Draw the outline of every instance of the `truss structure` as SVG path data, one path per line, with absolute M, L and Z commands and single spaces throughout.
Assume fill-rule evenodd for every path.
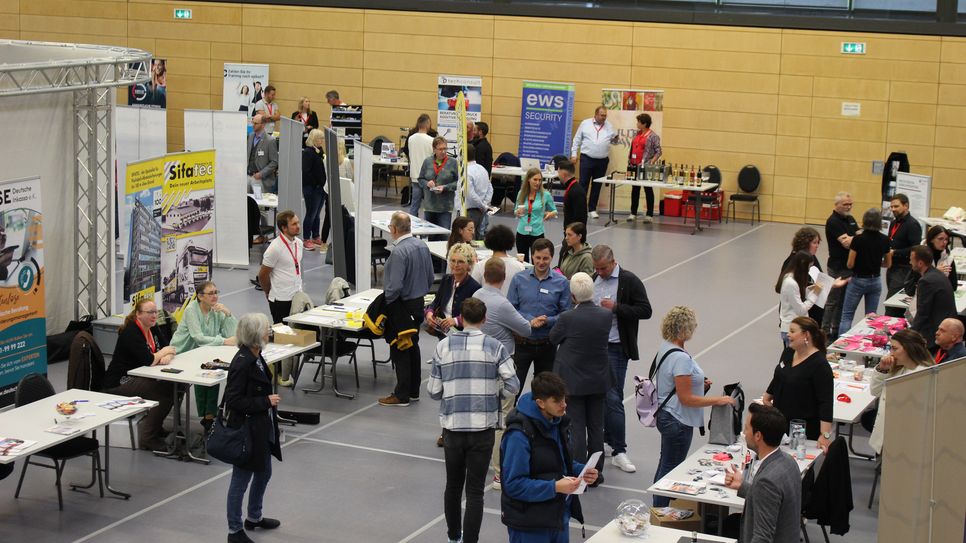
M 0 97 L 60 92 L 73 93 L 75 157 L 74 177 L 75 271 L 74 283 L 75 317 L 89 314 L 98 317 L 110 315 L 112 307 L 112 264 L 114 257 L 113 217 L 114 177 L 112 139 L 114 88 L 148 82 L 151 54 L 140 50 L 106 46 L 0 40 Z

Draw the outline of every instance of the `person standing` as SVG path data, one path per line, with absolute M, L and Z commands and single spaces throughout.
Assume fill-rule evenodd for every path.
M 502 398 L 514 396 L 520 387 L 511 355 L 500 341 L 483 333 L 480 328 L 486 321 L 487 307 L 481 300 L 469 298 L 462 303 L 463 330 L 454 332 L 437 344 L 432 360 L 432 368 L 427 388 L 431 398 L 440 401 L 439 418 L 443 433 L 446 479 L 444 498 L 444 507 L 449 543 L 474 543 L 478 542 L 483 513 L 483 499 L 485 479 L 494 444 L 495 429 L 501 424 L 500 407 Z M 465 483 L 466 493 L 466 513 L 461 525 L 461 500 Z
M 538 168 L 531 168 L 526 172 L 524 186 L 517 194 L 515 213 L 518 220 L 516 241 L 518 253 L 522 253 L 526 262 L 531 262 L 531 248 L 536 240 L 544 238 L 545 230 L 545 221 L 556 216 L 556 207 L 551 193 L 543 187 L 543 176 Z
M 917 245 L 911 248 L 910 256 L 911 270 L 910 278 L 914 280 L 916 275 L 920 279 L 905 290 L 906 294 L 914 296 L 915 304 L 915 313 L 909 327 L 923 336 L 930 348 L 935 347 L 935 335 L 940 323 L 947 318 L 956 317 L 956 305 L 953 290 L 947 276 L 933 265 L 933 251 L 924 245 Z
M 663 153 L 659 134 L 651 130 L 652 119 L 648 113 L 637 114 L 637 133 L 632 141 L 628 159 L 628 170 L 633 170 L 640 166 L 656 164 Z M 646 203 L 646 214 L 643 218 L 643 223 L 651 223 L 653 219 L 654 205 L 654 190 L 650 187 L 644 187 Z M 633 185 L 631 195 L 631 210 L 626 221 L 634 221 L 638 213 L 641 187 Z
M 567 386 L 558 375 L 548 372 L 535 374 L 530 391 L 522 394 L 517 405 L 507 418 L 507 428 L 501 444 L 501 461 L 503 477 L 501 501 L 501 520 L 507 527 L 510 543 L 569 543 L 569 520 L 573 518 L 582 523 L 583 515 L 578 496 L 573 495 L 580 485 L 579 474 L 584 470 L 584 465 L 572 459 L 570 451 L 571 435 L 569 418 L 565 416 L 567 405 Z M 593 484 L 599 475 L 596 469 L 589 466 L 582 480 L 588 484 Z
M 788 327 L 794 318 L 808 315 L 815 302 L 808 294 L 809 290 L 815 297 L 821 292 L 821 285 L 817 284 L 809 285 L 809 272 L 813 256 L 808 251 L 800 250 L 790 256 L 780 274 L 775 287 L 775 292 L 779 294 L 780 337 L 784 348 L 788 348 Z
M 558 269 L 569 280 L 576 272 L 584 272 L 591 276 L 594 272 L 592 254 L 592 246 L 587 243 L 587 237 L 586 226 L 582 222 L 569 223 L 565 230 L 564 242 L 558 262 Z
M 280 121 L 280 110 L 278 105 L 275 100 L 276 96 L 276 88 L 272 85 L 267 85 L 264 89 L 262 99 L 255 104 L 254 109 L 254 114 L 262 115 L 265 122 L 265 129 L 267 133 L 274 134 L 276 130 L 276 122 Z
M 251 449 L 249 459 L 245 464 L 233 466 L 227 497 L 228 543 L 252 543 L 245 530 L 279 528 L 280 520 L 262 516 L 264 494 L 272 474 L 271 456 L 281 461 L 280 438 L 277 413 L 280 396 L 273 393 L 269 369 L 261 353 L 270 340 L 271 324 L 263 313 L 249 313 L 241 318 L 237 326 L 238 350 L 229 367 L 224 402 L 229 426 L 235 428 L 247 426 L 250 436 Z M 246 489 L 249 494 L 247 517 L 242 523 L 241 511 Z
M 526 380 L 530 367 L 534 365 L 534 374 L 552 371 L 556 351 L 549 339 L 549 333 L 555 324 L 559 315 L 571 307 L 571 299 L 568 281 L 562 275 L 551 272 L 554 245 L 548 239 L 538 239 L 533 245 L 533 267 L 514 276 L 509 289 L 507 297 L 516 310 L 531 322 L 532 331 L 529 338 L 516 337 L 515 360 L 518 376 L 522 387 Z
M 311 131 L 319 128 L 319 123 L 317 113 L 311 109 L 311 103 L 309 98 L 302 96 L 299 100 L 299 109 L 292 113 L 292 119 L 301 123 L 304 127 L 302 136 L 303 142 L 303 146 L 306 145 L 306 141 Z
M 418 178 L 419 186 L 423 193 L 424 218 L 430 222 L 447 229 L 451 226 L 454 195 L 458 185 L 458 173 L 455 159 L 449 156 L 447 152 L 448 142 L 444 137 L 438 136 L 432 140 L 433 154 L 423 162 Z
M 476 154 L 477 162 L 486 170 L 488 175 L 492 173 L 493 155 L 492 147 L 487 138 L 489 129 L 487 123 L 481 121 L 476 123 L 476 137 L 472 142 L 476 149 Z
M 335 107 L 348 105 L 343 101 L 341 100 L 339 92 L 335 90 L 330 90 L 326 92 L 325 97 L 326 101 L 330 107 Z
M 594 281 L 587 273 L 577 272 L 570 280 L 570 289 L 574 308 L 561 314 L 550 332 L 550 341 L 558 347 L 553 370 L 567 383 L 569 410 L 573 431 L 573 460 L 584 463 L 595 452 L 603 452 L 605 399 L 613 378 L 608 361 L 608 337 L 611 326 L 611 311 L 594 304 Z M 595 467 L 600 473 L 594 485 L 602 483 L 604 458 L 602 453 Z
M 601 187 L 600 183 L 593 183 L 593 179 L 606 176 L 609 159 L 610 146 L 618 142 L 618 136 L 611 123 L 607 121 L 607 108 L 600 104 L 595 110 L 594 117 L 585 119 L 580 123 L 573 139 L 570 161 L 576 161 L 579 155 L 580 183 L 585 191 L 589 191 L 590 195 L 589 207 L 589 216 L 595 219 L 599 218 L 596 208 L 598 203 Z
M 858 225 L 851 213 L 853 202 L 852 196 L 846 192 L 839 192 L 834 198 L 834 208 L 825 225 L 825 233 L 829 245 L 828 249 L 827 272 L 831 277 L 840 279 L 851 277 L 852 273 L 847 266 L 848 255 L 851 244 L 858 231 Z M 838 325 L 841 319 L 842 307 L 842 300 L 845 290 L 844 288 L 833 288 L 829 293 L 825 305 L 822 323 L 822 328 L 831 343 L 838 337 Z
M 787 258 L 783 261 L 782 270 L 788 267 L 794 255 L 800 251 L 805 251 L 811 256 L 811 266 L 815 267 L 819 272 L 823 271 L 822 266 L 817 256 L 817 253 L 821 244 L 821 234 L 814 228 L 806 226 L 798 229 L 794 235 L 791 242 L 791 250 Z M 808 315 L 818 322 L 822 322 L 824 315 L 824 309 L 817 305 L 812 305 L 808 311 Z M 812 282 L 810 275 L 806 274 L 807 278 L 807 286 L 811 286 Z M 840 284 L 847 284 L 844 280 Z
M 911 216 L 909 209 L 909 199 L 905 194 L 897 193 L 892 198 L 890 205 L 894 219 L 889 223 L 888 234 L 890 245 L 893 252 L 891 265 L 886 272 L 887 294 L 885 298 L 889 298 L 903 289 L 907 278 L 911 271 L 910 254 L 912 247 L 920 244 L 923 238 L 922 230 L 918 220 Z M 886 315 L 899 317 L 903 316 L 904 310 L 900 308 L 886 308 Z M 867 228 L 864 224 L 862 228 Z
M 433 284 L 434 276 L 432 257 L 426 243 L 412 236 L 410 216 L 405 212 L 397 211 L 392 216 L 389 226 L 389 231 L 394 247 L 386 263 L 384 273 L 384 292 L 387 305 L 396 303 L 404 305 L 405 311 L 413 318 L 417 327 L 422 323 L 424 298 Z M 421 361 L 417 333 L 412 338 L 412 346 L 404 351 L 393 345 L 390 346 L 390 356 L 394 366 L 397 382 L 393 393 L 377 401 L 382 406 L 408 406 L 411 400 L 418 400 L 421 377 Z
M 588 216 L 587 205 L 587 192 L 574 175 L 575 169 L 573 162 L 568 160 L 562 162 L 557 166 L 557 171 L 560 183 L 564 187 L 563 210 L 563 223 L 565 227 L 576 222 L 582 223 L 586 225 Z
M 801 474 L 797 462 L 789 455 L 780 449 L 781 440 L 788 427 L 786 418 L 776 409 L 753 403 L 749 407 L 744 427 L 744 433 L 747 447 L 756 453 L 758 459 L 751 467 L 747 478 L 732 465 L 725 474 L 725 485 L 738 491 L 738 496 L 745 499 L 739 538 L 743 543 L 798 543 L 801 518 Z
M 327 199 L 325 185 L 327 181 L 323 147 L 324 143 L 324 135 L 321 130 L 313 129 L 308 135 L 305 146 L 302 151 L 302 191 L 306 209 L 304 243 L 306 250 L 314 250 L 321 247 L 323 242 L 320 232 L 320 221 L 321 213 Z M 330 214 L 326 213 L 325 221 L 330 221 Z
M 893 252 L 890 248 L 889 238 L 880 232 L 881 222 L 881 212 L 876 208 L 871 208 L 863 214 L 861 231 L 852 239 L 846 265 L 853 273 L 844 294 L 842 305 L 842 315 L 838 328 L 838 335 L 842 335 L 852 327 L 852 321 L 859 303 L 864 297 L 866 314 L 877 311 L 881 292 L 881 266 L 889 269 L 893 261 Z
M 423 193 L 419 183 L 419 175 L 426 160 L 433 156 L 433 136 L 427 133 L 431 130 L 431 119 L 427 113 L 419 115 L 416 126 L 416 132 L 410 135 L 407 140 L 407 152 L 411 182 L 411 198 L 409 212 L 412 216 L 418 217 L 423 197 Z
M 515 239 L 513 231 L 507 226 L 497 224 L 488 230 L 484 238 L 484 246 L 493 252 L 492 257 L 500 258 L 505 266 L 505 277 L 502 288 L 502 293 L 506 296 L 513 278 L 516 274 L 525 271 L 526 267 L 521 261 L 508 253 L 514 248 Z M 474 267 L 471 274 L 476 281 L 482 284 L 484 283 L 485 261 L 478 261 Z
M 274 137 L 265 129 L 264 116 L 256 115 L 252 120 L 253 131 L 248 136 L 247 148 L 248 152 L 248 165 L 247 169 L 248 175 L 256 181 L 260 182 L 264 192 L 275 194 L 277 190 L 278 148 Z
M 467 215 L 475 225 L 474 239 L 481 240 L 485 234 L 487 218 L 487 211 L 493 192 L 493 187 L 490 181 L 489 175 L 485 168 L 477 162 L 477 149 L 470 143 L 467 147 L 467 169 L 468 183 L 466 187 L 466 209 Z
M 302 290 L 303 279 L 301 262 L 304 252 L 303 241 L 297 237 L 301 231 L 300 220 L 293 211 L 287 210 L 277 213 L 276 224 L 280 234 L 270 244 L 264 253 L 258 279 L 269 305 L 273 323 L 281 323 L 285 317 L 290 316 L 293 295 Z
M 624 386 L 629 361 L 639 359 L 638 344 L 638 333 L 639 321 L 649 319 L 653 312 L 643 283 L 634 273 L 619 267 L 609 246 L 601 244 L 594 247 L 591 254 L 595 271 L 594 284 L 595 303 L 612 313 L 607 349 L 612 375 L 611 386 L 607 393 L 604 441 L 612 447 L 612 464 L 629 473 L 635 472 L 636 468 L 626 454 L 626 441 L 624 399 Z

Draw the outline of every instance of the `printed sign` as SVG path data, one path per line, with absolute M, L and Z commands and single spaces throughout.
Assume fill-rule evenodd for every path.
M 523 81 L 519 146 L 519 157 L 537 159 L 542 163 L 548 162 L 556 155 L 569 156 L 572 133 L 575 87 L 574 83 L 563 83 Z

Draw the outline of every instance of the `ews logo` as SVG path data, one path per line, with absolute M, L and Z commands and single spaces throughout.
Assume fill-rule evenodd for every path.
M 561 96 L 557 96 L 550 94 L 528 94 L 526 98 L 527 105 L 532 107 L 537 106 L 547 108 L 555 108 L 560 109 L 564 107 L 564 98 Z

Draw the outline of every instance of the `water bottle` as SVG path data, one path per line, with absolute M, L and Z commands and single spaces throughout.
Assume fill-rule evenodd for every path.
M 806 460 L 806 437 L 804 433 L 800 433 L 799 436 L 796 449 L 796 458 L 799 460 Z

